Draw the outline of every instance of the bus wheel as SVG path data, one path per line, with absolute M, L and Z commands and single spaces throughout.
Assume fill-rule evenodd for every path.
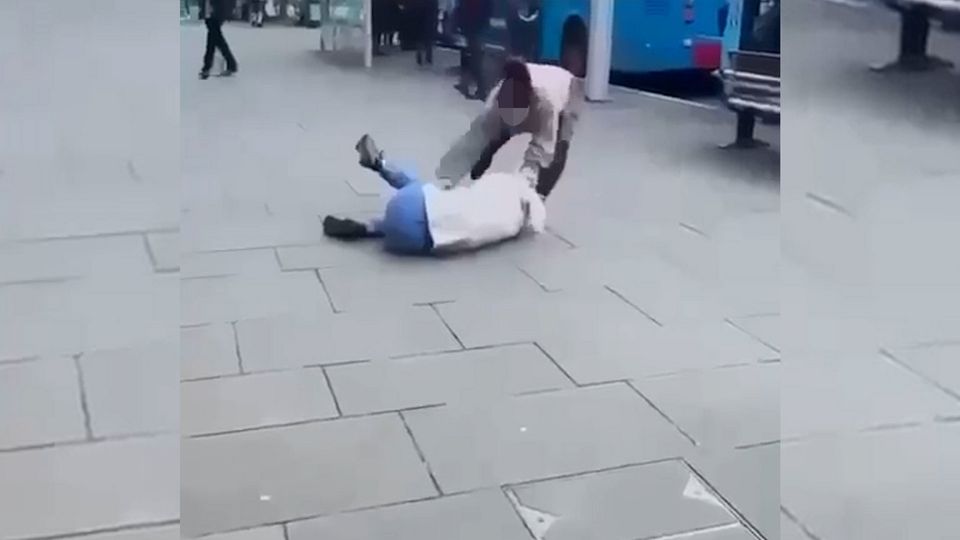
M 588 40 L 587 37 L 587 30 L 585 25 L 579 18 L 571 18 L 564 26 L 561 48 L 561 66 L 568 70 L 574 75 L 582 78 L 586 76 Z

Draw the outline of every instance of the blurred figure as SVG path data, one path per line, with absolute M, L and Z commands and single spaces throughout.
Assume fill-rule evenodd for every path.
M 231 76 L 238 71 L 238 65 L 222 32 L 222 26 L 224 22 L 230 19 L 235 5 L 234 0 L 205 0 L 203 13 L 207 30 L 206 46 L 201 70 L 198 77 L 203 80 L 209 78 L 216 50 L 219 50 L 225 61 L 226 67 L 218 76 Z
M 510 54 L 515 57 L 523 58 L 528 61 L 535 61 L 539 58 L 540 24 L 540 12 L 541 0 L 510 0 L 511 11 L 507 19 L 508 34 Z
M 525 154 L 521 173 L 543 199 L 550 195 L 564 169 L 574 128 L 584 101 L 583 81 L 561 67 L 526 63 L 519 59 L 508 59 L 503 70 L 503 80 L 493 92 L 483 112 L 472 123 L 467 133 L 462 136 L 443 157 L 435 175 L 456 185 L 468 172 L 473 180 L 481 178 L 489 167 L 495 154 L 513 137 L 522 134 L 531 134 L 532 138 Z
M 429 183 L 424 183 L 414 174 L 387 161 L 369 136 L 365 135 L 356 146 L 362 166 L 378 173 L 396 192 L 388 203 L 383 216 L 366 223 L 329 216 L 324 219 L 323 226 L 325 236 L 346 240 L 369 238 L 382 238 L 386 249 L 391 252 L 406 255 L 428 255 L 475 249 L 516 237 L 525 231 L 544 232 L 546 214 L 543 202 L 521 175 L 508 173 L 492 173 L 473 185 L 444 191 Z
M 457 89 L 469 99 L 485 100 L 488 90 L 485 80 L 483 50 L 483 38 L 490 25 L 493 9 L 492 0 L 460 0 L 457 9 L 457 19 L 460 30 L 466 41 L 466 48 L 461 54 L 461 74 Z M 475 90 L 471 91 L 471 82 L 475 86 Z
M 250 25 L 258 28 L 263 26 L 265 6 L 265 0 L 250 0 L 249 7 L 250 5 Z
M 385 54 L 382 47 L 392 45 L 398 29 L 400 15 L 399 0 L 372 0 L 372 28 L 374 45 L 373 46 L 374 54 L 378 56 Z
M 433 64 L 433 51 L 436 40 L 439 9 L 439 0 L 410 0 L 409 4 L 413 10 L 411 16 L 414 26 L 414 31 L 416 46 L 416 60 L 418 65 Z

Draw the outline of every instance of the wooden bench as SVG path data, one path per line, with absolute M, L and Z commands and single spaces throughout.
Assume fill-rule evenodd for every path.
M 901 24 L 898 58 L 893 62 L 873 67 L 878 71 L 922 71 L 934 69 L 948 69 L 954 67 L 952 62 L 928 54 L 928 43 L 932 20 L 940 20 L 945 31 L 960 31 L 960 0 L 882 0 L 885 5 L 900 14 Z
M 770 123 L 779 123 L 780 113 L 781 80 L 780 71 L 780 54 L 738 51 L 730 53 L 729 67 L 722 70 L 720 74 L 724 89 L 723 96 L 725 105 L 737 114 L 736 140 L 727 147 L 744 148 L 753 148 L 767 146 L 767 144 L 754 138 L 755 125 L 758 118 Z

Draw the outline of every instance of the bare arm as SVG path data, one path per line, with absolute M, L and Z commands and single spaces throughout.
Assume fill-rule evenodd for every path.
M 458 138 L 442 158 L 436 172 L 436 177 L 456 185 L 470 172 L 481 158 L 490 144 L 499 138 L 500 122 L 495 109 L 492 105 L 494 97 L 498 88 L 491 95 L 482 113 L 473 120 L 467 132 Z

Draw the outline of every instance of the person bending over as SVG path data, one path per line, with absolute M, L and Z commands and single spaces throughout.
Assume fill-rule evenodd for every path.
M 331 216 L 325 218 L 323 224 L 325 235 L 344 240 L 382 238 L 386 250 L 397 254 L 426 255 L 471 250 L 513 238 L 526 231 L 542 233 L 545 225 L 545 208 L 542 200 L 524 177 L 515 173 L 491 173 L 471 185 L 445 189 L 421 181 L 417 176 L 387 160 L 369 135 L 364 135 L 356 146 L 362 166 L 378 173 L 396 192 L 389 201 L 382 217 L 367 223 Z

